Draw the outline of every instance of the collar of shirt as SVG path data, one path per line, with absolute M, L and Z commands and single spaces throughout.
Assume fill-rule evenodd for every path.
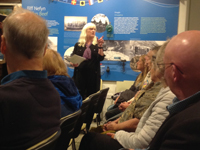
M 200 91 L 196 93 L 195 94 L 185 99 L 180 101 L 176 96 L 173 100 L 173 104 L 172 104 L 168 106 L 167 105 L 168 112 L 169 110 L 170 115 L 172 115 L 181 111 L 188 107 L 188 106 L 194 102 L 195 102 L 200 99 Z
M 4 77 L 1 81 L 1 85 L 4 85 L 10 82 L 23 77 L 32 78 L 47 78 L 47 72 L 46 70 L 42 71 L 28 70 L 21 70 L 23 71 L 18 71 L 10 74 Z

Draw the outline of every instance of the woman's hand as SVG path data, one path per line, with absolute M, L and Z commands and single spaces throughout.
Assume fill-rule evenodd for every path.
M 107 133 L 107 135 L 114 139 L 115 134 L 113 133 Z
M 118 122 L 112 121 L 110 123 L 106 125 L 106 131 L 111 130 L 117 131 L 118 130 L 117 127 Z
M 103 35 L 99 40 L 97 36 L 98 48 L 98 54 L 102 56 L 104 55 L 102 46 L 104 42 L 103 37 Z
M 71 65 L 74 67 L 78 67 L 78 64 L 73 64 L 71 61 L 70 64 Z
M 122 111 L 123 111 L 129 106 L 131 102 L 124 102 L 122 103 L 117 107 L 121 110 Z
M 102 46 L 104 42 L 103 37 L 105 36 L 102 36 L 99 40 L 97 36 L 97 39 L 98 47 L 102 47 Z
M 107 122 L 107 123 L 103 125 L 103 131 L 107 131 L 107 125 L 112 122 L 111 121 Z

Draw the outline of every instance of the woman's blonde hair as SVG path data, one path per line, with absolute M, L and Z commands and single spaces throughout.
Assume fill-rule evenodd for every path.
M 142 60 L 144 68 L 143 72 L 139 74 L 139 75 L 136 81 L 135 82 L 135 83 L 136 88 L 138 84 L 141 83 L 139 86 L 139 89 L 141 89 L 143 85 L 144 80 L 148 72 L 148 68 L 145 64 L 145 56 L 147 55 L 143 55 L 139 57 L 143 59 Z
M 83 28 L 80 35 L 78 42 L 79 42 L 78 46 L 80 46 L 84 47 L 86 43 L 86 40 L 87 36 L 86 32 L 88 28 L 95 28 L 96 30 L 96 25 L 93 23 L 87 23 Z M 97 38 L 98 37 L 94 36 L 92 44 L 95 45 L 97 44 Z
M 66 66 L 61 56 L 60 55 L 60 54 L 53 50 L 49 49 L 47 49 L 45 55 L 43 59 L 43 69 L 46 70 L 47 70 L 48 74 L 48 76 L 55 75 L 62 75 L 70 77 L 69 76 L 67 72 Z

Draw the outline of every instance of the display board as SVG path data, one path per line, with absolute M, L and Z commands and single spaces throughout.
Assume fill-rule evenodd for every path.
M 63 57 L 69 56 L 73 50 L 73 47 L 78 40 L 82 28 L 86 23 L 91 22 L 95 23 L 97 28 L 96 36 L 99 37 L 104 36 L 105 42 L 103 46 L 106 54 L 105 61 L 102 61 L 102 71 L 109 66 L 110 69 L 110 75 L 105 76 L 102 72 L 102 80 L 111 80 L 113 75 L 116 73 L 118 74 L 114 80 L 120 81 L 129 79 L 130 75 L 136 75 L 139 74 L 131 70 L 129 64 L 132 57 L 144 54 L 149 51 L 150 47 L 158 44 L 158 41 L 163 41 L 177 34 L 179 5 L 179 0 L 33 0 L 22 0 L 22 7 L 32 11 L 46 19 L 50 32 L 50 36 L 49 45 L 56 49 Z M 127 60 L 125 61 L 126 70 L 114 69 L 121 67 L 121 61 Z M 108 32 L 107 28 L 110 23 L 112 32 Z M 69 68 L 70 75 L 73 74 L 73 69 Z M 106 61 L 112 61 L 112 66 Z

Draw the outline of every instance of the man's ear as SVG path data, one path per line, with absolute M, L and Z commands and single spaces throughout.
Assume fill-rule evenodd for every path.
M 48 44 L 46 44 L 46 47 L 45 45 L 43 56 L 45 55 L 47 47 L 48 47 Z
M 178 69 L 177 69 L 175 65 L 172 65 L 172 72 L 173 80 L 174 82 L 178 82 L 181 78 L 181 74 Z
M 4 36 L 2 34 L 1 39 L 1 53 L 5 55 L 6 51 L 6 41 Z

